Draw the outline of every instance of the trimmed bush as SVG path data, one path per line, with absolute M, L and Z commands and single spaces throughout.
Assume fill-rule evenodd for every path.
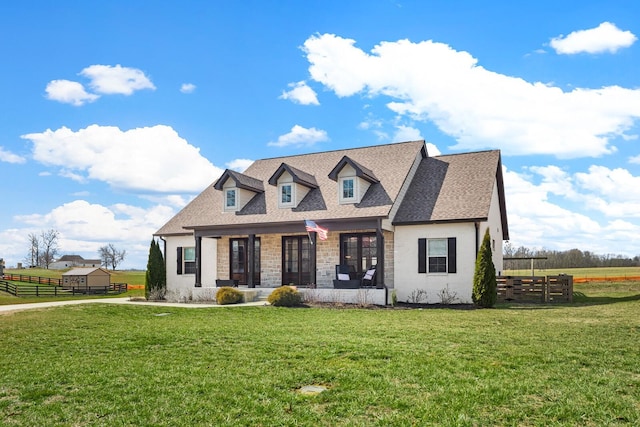
M 491 241 L 489 230 L 487 229 L 484 236 L 483 241 L 476 260 L 475 269 L 472 298 L 474 303 L 480 307 L 489 308 L 495 305 L 497 298 L 497 283 L 495 267 L 492 260 Z
M 290 286 L 281 286 L 273 291 L 266 300 L 273 306 L 291 307 L 298 306 L 302 304 L 302 298 L 299 292 L 294 288 Z
M 222 287 L 217 290 L 216 296 L 216 300 L 219 305 L 236 304 L 241 302 L 243 298 L 242 292 L 237 289 L 230 287 Z

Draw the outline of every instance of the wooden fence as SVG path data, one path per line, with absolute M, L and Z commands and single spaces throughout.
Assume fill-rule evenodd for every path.
M 19 285 L 4 280 L 0 280 L 0 290 L 18 297 L 37 296 L 69 296 L 93 294 L 118 294 L 127 292 L 128 288 L 128 284 L 124 283 L 112 283 L 108 286 L 96 287 L 89 288 L 81 287 L 63 288 L 59 286 L 49 286 L 45 285 L 41 286 Z
M 544 303 L 559 302 L 573 302 L 573 277 L 569 275 L 558 275 L 556 276 L 499 276 L 497 279 L 497 286 L 498 302 Z
M 11 281 L 17 281 L 21 282 L 37 284 L 42 285 L 59 286 L 62 284 L 62 280 L 57 278 L 51 278 L 35 276 L 16 274 L 4 274 L 0 279 Z

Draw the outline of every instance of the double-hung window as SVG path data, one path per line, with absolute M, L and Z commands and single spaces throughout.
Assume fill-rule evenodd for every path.
M 418 273 L 456 273 L 457 268 L 456 265 L 456 237 L 448 238 L 436 238 L 432 239 L 422 238 L 418 238 Z
M 196 270 L 195 253 L 195 247 L 184 247 L 184 255 L 183 259 L 184 263 L 184 274 L 195 274 Z

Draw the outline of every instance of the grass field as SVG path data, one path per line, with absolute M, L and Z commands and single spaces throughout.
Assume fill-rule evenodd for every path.
M 605 281 L 611 278 L 636 278 L 640 277 L 640 267 L 611 267 L 589 268 L 575 268 L 553 269 L 539 269 L 534 263 L 534 271 L 536 275 L 551 275 L 566 274 L 571 275 L 578 279 L 582 279 L 601 280 Z M 518 276 L 522 275 L 531 276 L 531 270 L 530 266 L 527 268 L 523 268 L 515 270 L 505 270 L 502 275 L 511 275 Z
M 601 287 L 586 283 L 575 290 L 583 294 L 577 304 L 556 306 L 505 306 L 486 310 L 426 309 L 355 309 L 247 307 L 200 309 L 134 306 L 86 305 L 0 315 L 0 365 L 0 417 L 2 425 L 245 426 L 311 426 L 508 425 L 518 426 L 579 425 L 640 425 L 640 282 Z M 297 393 L 300 386 L 323 385 L 329 390 L 313 397 Z

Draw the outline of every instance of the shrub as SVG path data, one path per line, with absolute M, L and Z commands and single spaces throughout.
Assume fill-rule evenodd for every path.
M 290 286 L 281 286 L 273 291 L 266 300 L 272 305 L 275 306 L 292 307 L 301 305 L 302 301 L 302 298 L 300 294 L 297 290 Z
M 482 244 L 478 253 L 475 268 L 472 299 L 475 304 L 481 307 L 489 308 L 495 305 L 497 298 L 497 284 L 495 268 L 492 260 L 491 241 L 489 230 L 487 229 L 484 236 Z
M 237 289 L 230 287 L 222 287 L 217 290 L 216 296 L 216 300 L 219 305 L 235 304 L 241 302 L 243 298 L 242 292 Z

